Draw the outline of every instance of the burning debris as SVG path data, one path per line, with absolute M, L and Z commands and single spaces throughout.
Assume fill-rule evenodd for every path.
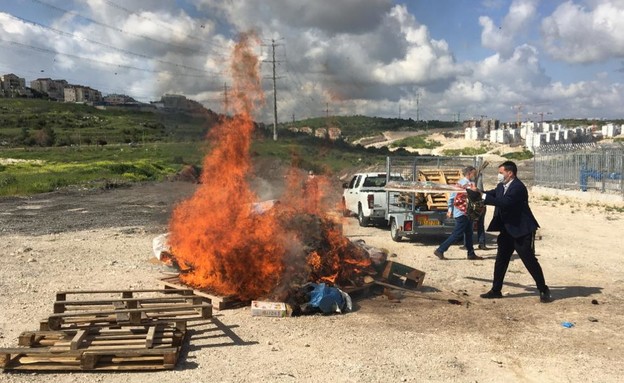
M 262 299 L 276 300 L 289 303 L 303 314 L 313 306 L 324 312 L 336 309 L 347 309 L 346 299 L 338 289 L 365 285 L 365 278 L 376 275 L 385 263 L 385 256 L 378 251 L 371 258 L 371 252 L 361 244 L 356 245 L 343 236 L 340 219 L 332 215 L 333 207 L 325 203 L 329 183 L 325 177 L 312 174 L 304 175 L 293 167 L 287 175 L 287 192 L 279 199 L 279 203 L 260 203 L 248 184 L 251 173 L 250 145 L 254 126 L 252 114 L 263 100 L 259 70 L 260 61 L 253 51 L 254 35 L 245 35 L 235 49 L 231 68 L 234 81 L 234 116 L 222 120 L 208 135 L 211 149 L 204 159 L 198 187 L 194 195 L 175 207 L 169 225 L 170 233 L 167 239 L 170 251 L 167 255 L 180 269 L 179 280 L 186 285 L 210 291 L 220 296 L 234 296 L 243 301 Z

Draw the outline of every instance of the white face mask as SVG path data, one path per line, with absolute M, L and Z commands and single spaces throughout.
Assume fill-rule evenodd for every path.
M 505 176 L 502 174 L 500 172 L 497 176 L 497 179 L 498 183 L 503 183 L 505 179 Z

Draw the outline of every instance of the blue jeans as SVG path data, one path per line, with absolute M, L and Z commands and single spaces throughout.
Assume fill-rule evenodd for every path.
M 464 236 L 465 241 L 465 245 L 467 250 L 468 255 L 474 254 L 472 230 L 473 223 L 467 216 L 463 215 L 462 216 L 455 218 L 455 226 L 453 231 L 449 237 L 437 248 L 437 251 L 443 253 L 448 250 L 449 247 L 455 243 Z
M 484 246 L 486 245 L 486 241 L 485 222 L 485 210 L 484 213 L 478 218 L 477 223 L 477 243 Z M 464 246 L 466 246 L 465 237 L 464 238 L 464 243 L 463 241 Z

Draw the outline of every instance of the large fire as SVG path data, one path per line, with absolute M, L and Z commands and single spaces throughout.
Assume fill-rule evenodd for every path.
M 220 295 L 234 295 L 244 300 L 264 297 L 289 287 L 292 282 L 304 283 L 310 280 L 331 282 L 352 281 L 359 270 L 370 266 L 370 259 L 341 234 L 340 225 L 328 217 L 329 206 L 324 206 L 323 199 L 328 183 L 325 177 L 311 175 L 304 178 L 293 168 L 287 176 L 287 191 L 274 208 L 260 213 L 253 207 L 258 198 L 248 185 L 251 169 L 249 150 L 254 126 L 252 114 L 264 98 L 260 84 L 259 60 L 252 50 L 257 41 L 253 34 L 244 35 L 233 51 L 232 69 L 235 117 L 225 119 L 209 133 L 210 151 L 204 158 L 200 185 L 192 197 L 175 207 L 170 223 L 169 246 L 182 270 L 180 277 L 185 284 L 209 289 Z

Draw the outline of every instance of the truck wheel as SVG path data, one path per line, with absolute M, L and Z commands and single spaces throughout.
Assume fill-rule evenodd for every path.
M 398 229 L 397 224 L 395 219 L 391 219 L 390 230 L 391 237 L 393 241 L 398 242 L 399 242 L 402 240 L 402 236 L 398 234 Z
M 346 207 L 346 202 L 344 198 L 342 200 L 342 214 L 344 217 L 348 217 L 352 214 L 350 212 Z
M 358 206 L 358 219 L 359 225 L 363 227 L 368 226 L 369 222 L 370 222 L 370 218 L 363 215 L 363 212 L 361 206 Z

